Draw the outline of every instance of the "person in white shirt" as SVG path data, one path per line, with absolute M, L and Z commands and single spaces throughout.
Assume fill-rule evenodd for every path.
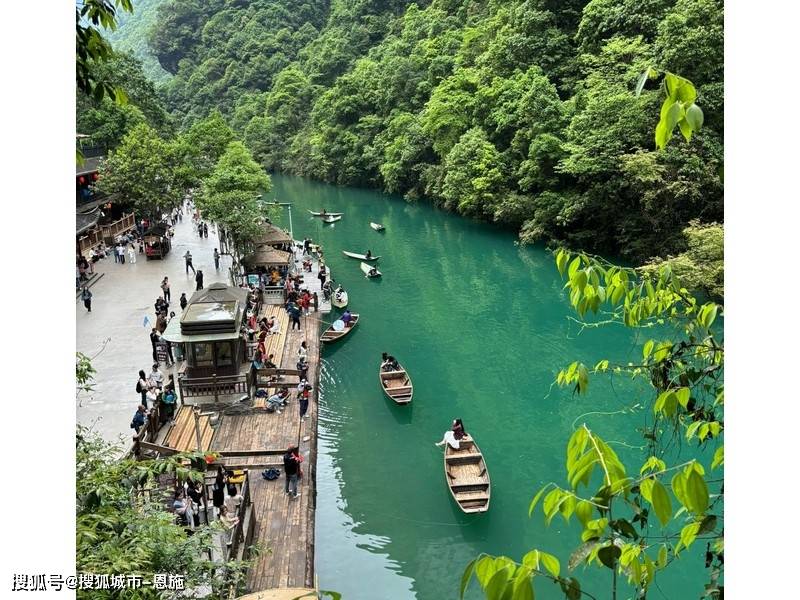
M 237 509 L 244 499 L 241 495 L 234 484 L 229 483 L 227 487 L 227 497 L 225 498 L 224 505 L 227 510 L 228 514 L 232 516 L 236 515 Z
M 116 248 L 116 252 L 119 258 L 120 263 L 123 264 L 125 263 L 125 249 L 122 243 L 119 243 Z
M 160 389 L 163 384 L 163 374 L 159 371 L 159 367 L 158 363 L 154 363 L 148 380 L 152 387 L 156 387 Z
M 134 245 L 130 244 L 127 251 L 128 252 L 128 256 L 131 263 L 131 264 L 135 264 L 136 262 L 136 250 Z

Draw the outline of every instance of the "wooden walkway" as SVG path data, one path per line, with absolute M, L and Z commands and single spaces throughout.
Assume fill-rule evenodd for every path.
M 229 454 L 223 460 L 228 467 L 250 468 L 251 495 L 257 523 L 254 540 L 264 551 L 255 561 L 249 572 L 247 589 L 253 591 L 275 588 L 313 588 L 314 570 L 314 531 L 317 408 L 317 389 L 319 377 L 319 312 L 301 318 L 302 331 L 288 332 L 288 318 L 283 306 L 264 306 L 264 314 L 279 316 L 280 334 L 268 337 L 267 352 L 275 355 L 275 361 L 281 368 L 295 369 L 300 343 L 305 340 L 309 349 L 309 380 L 313 386 L 307 419 L 301 420 L 295 391 L 291 390 L 289 405 L 280 413 L 266 413 L 257 407 L 245 414 L 223 414 L 212 441 L 211 449 Z M 304 458 L 303 475 L 298 486 L 301 497 L 294 500 L 285 494 L 282 455 L 290 445 L 298 445 Z M 281 469 L 281 477 L 273 482 L 263 479 L 260 472 L 270 465 Z
M 182 452 L 197 450 L 197 437 L 193 413 L 193 406 L 185 404 L 180 406 L 176 415 L 174 424 L 170 426 L 161 444 Z M 209 450 L 214 432 L 208 415 L 200 415 L 199 420 L 200 435 L 202 442 L 202 451 Z

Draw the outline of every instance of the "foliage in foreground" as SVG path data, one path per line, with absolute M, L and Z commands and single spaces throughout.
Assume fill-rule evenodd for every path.
M 557 269 L 565 278 L 570 301 L 581 320 L 589 313 L 602 314 L 605 321 L 585 324 L 591 326 L 617 323 L 642 331 L 644 337 L 639 364 L 613 364 L 602 358 L 592 368 L 576 361 L 560 371 L 556 383 L 586 395 L 592 375 L 618 374 L 646 382 L 651 387 L 650 404 L 646 407 L 642 432 L 647 452 L 640 463 L 626 466 L 609 444 L 584 423 L 574 431 L 566 447 L 565 484 L 549 482 L 535 494 L 528 513 L 532 515 L 540 504 L 546 525 L 559 516 L 568 523 L 573 516 L 580 522 L 582 531 L 566 567 L 570 571 L 583 564 L 612 571 L 610 593 L 583 590 L 577 577 L 567 576 L 558 558 L 534 548 L 518 562 L 503 556 L 480 555 L 465 568 L 460 594 L 475 577 L 488 599 L 533 599 L 535 578 L 546 578 L 558 582 L 567 599 L 617 597 L 618 577 L 626 579 L 636 598 L 645 598 L 660 572 L 700 540 L 706 542 L 705 566 L 709 573 L 702 597 L 721 598 L 724 555 L 722 476 L 716 472 L 723 464 L 724 349 L 713 324 L 723 308 L 714 302 L 702 303 L 693 298 L 667 265 L 642 272 L 617 267 L 583 254 L 573 255 L 561 249 L 556 255 Z M 711 460 L 693 459 L 670 463 L 675 443 L 693 446 L 695 454 Z M 650 338 L 644 335 L 650 327 L 669 324 L 670 338 Z
M 97 434 L 79 425 L 76 435 L 76 569 L 78 573 L 117 574 L 136 574 L 151 582 L 154 573 L 171 573 L 185 576 L 185 587 L 207 586 L 213 592 L 211 598 L 222 598 L 229 590 L 230 580 L 219 576 L 223 568 L 232 580 L 242 575 L 245 566 L 243 562 L 215 563 L 209 559 L 215 528 L 206 526 L 197 529 L 189 536 L 183 527 L 175 524 L 175 515 L 166 510 L 172 500 L 168 490 L 158 488 L 157 479 L 168 474 L 180 482 L 200 479 L 204 475 L 185 466 L 188 461 L 203 457 L 195 453 L 186 453 L 151 461 L 119 460 L 120 448 L 103 441 Z M 164 593 L 144 587 L 137 590 L 118 591 L 78 590 L 78 598 L 162 598 Z

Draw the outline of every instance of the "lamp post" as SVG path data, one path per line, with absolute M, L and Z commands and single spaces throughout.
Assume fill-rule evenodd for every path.
M 293 204 L 286 202 L 279 202 L 275 201 L 271 202 L 264 203 L 266 204 L 283 207 L 288 207 L 289 225 L 289 230 L 290 236 L 292 240 L 292 243 L 294 243 L 293 229 L 291 208 Z

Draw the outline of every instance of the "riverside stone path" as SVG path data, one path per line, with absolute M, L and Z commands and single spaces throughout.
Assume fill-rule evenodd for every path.
M 135 391 L 139 369 L 150 372 L 153 362 L 149 334 L 155 323 L 154 301 L 161 295 L 160 283 L 166 275 L 171 283 L 170 311 L 180 314 L 179 297 L 184 291 L 189 299 L 197 286 L 191 270 L 186 275 L 183 256 L 188 249 L 192 253 L 194 269 L 204 271 L 204 288 L 217 281 L 229 283 L 228 274 L 232 260 L 230 256 L 221 256 L 219 272 L 214 269 L 213 250 L 219 247 L 216 228 L 209 224 L 209 237 L 200 239 L 189 215 L 184 214 L 183 221 L 176 224 L 170 252 L 164 260 L 147 260 L 143 254 L 138 254 L 136 263 L 117 264 L 111 255 L 95 264 L 95 272 L 104 274 L 90 289 L 93 294 L 92 312 L 88 313 L 80 300 L 76 301 L 76 349 L 91 357 L 95 372 L 94 392 L 80 395 L 77 405 L 77 422 L 83 425 L 91 426 L 110 442 L 124 436 L 126 449 L 133 431 L 129 426 L 141 396 Z M 161 370 L 166 380 L 173 371 L 162 363 Z M 147 327 L 142 324 L 146 315 L 149 320 Z

